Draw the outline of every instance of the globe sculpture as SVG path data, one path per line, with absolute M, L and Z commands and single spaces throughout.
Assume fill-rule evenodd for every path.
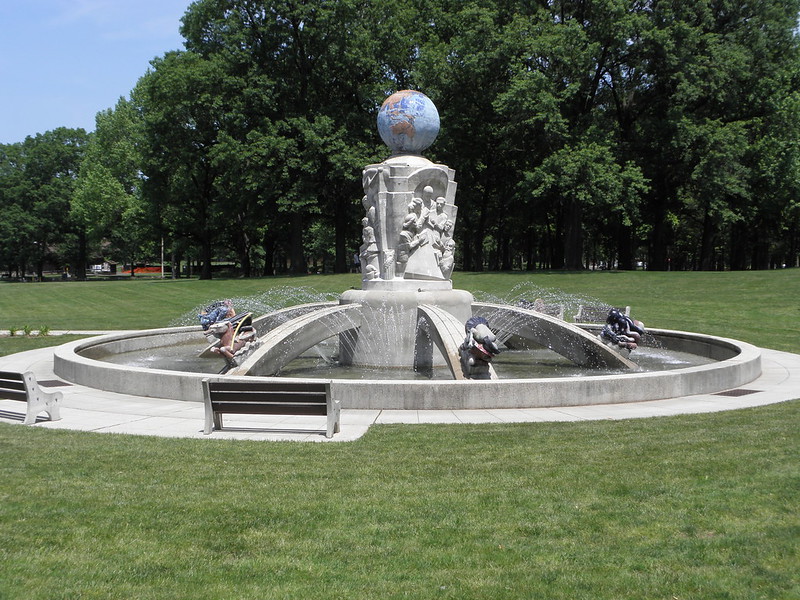
M 433 103 L 427 96 L 420 92 L 411 90 L 401 90 L 388 97 L 382 105 L 377 118 L 378 129 L 382 140 L 392 150 L 393 154 L 419 154 L 433 143 L 439 131 L 440 123 L 438 111 Z

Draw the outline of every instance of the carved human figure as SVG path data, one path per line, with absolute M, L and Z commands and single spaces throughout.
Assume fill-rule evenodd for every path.
M 378 255 L 379 253 L 373 228 L 368 217 L 362 218 L 362 237 L 363 243 L 360 249 L 360 253 L 362 273 L 366 279 L 368 272 L 373 272 L 378 270 Z
M 439 226 L 436 227 L 436 240 L 433 246 L 437 257 L 437 261 L 440 261 L 448 242 L 448 241 L 452 239 L 452 232 L 453 222 L 446 218 L 439 228 Z
M 411 255 L 420 245 L 424 245 L 426 242 L 416 234 L 417 214 L 411 210 L 404 219 L 396 250 L 396 263 L 395 276 L 402 277 L 405 271 L 406 266 Z M 411 203 L 410 207 L 415 203 Z
M 441 243 L 445 243 L 447 239 L 451 239 L 453 234 L 453 230 L 454 224 L 452 220 L 448 219 L 444 223 L 440 241 Z
M 383 265 L 385 274 L 385 279 L 390 280 L 395 277 L 395 249 L 387 249 L 384 253 L 384 261 Z
M 425 239 L 428 243 L 432 244 L 436 242 L 438 237 L 435 231 L 434 223 L 435 219 L 435 208 L 433 200 L 433 188 L 430 186 L 425 186 L 422 193 L 422 197 L 414 201 L 419 200 L 421 204 L 417 225 L 417 231 L 419 236 Z
M 376 211 L 374 204 L 371 203 L 367 195 L 364 195 L 362 199 L 362 205 L 365 210 L 365 215 L 368 220 L 370 226 L 374 227 L 375 223 L 375 219 Z
M 433 188 L 430 186 L 424 186 L 422 193 L 422 200 L 424 208 L 430 211 L 434 209 L 433 192 Z
M 435 206 L 435 212 L 430 214 L 429 221 L 431 225 L 437 234 L 437 240 L 440 239 L 444 232 L 448 217 L 444 210 L 446 201 L 445 198 L 440 196 L 436 199 Z M 451 226 L 452 228 L 452 221 Z
M 446 240 L 439 262 L 439 264 L 443 277 L 450 279 L 454 266 L 454 260 L 455 242 L 451 238 Z

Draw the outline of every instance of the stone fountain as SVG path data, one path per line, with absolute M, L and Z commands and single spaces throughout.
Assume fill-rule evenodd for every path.
M 284 365 L 335 332 L 339 335 L 339 364 L 427 370 L 434 365 L 448 365 L 455 380 L 470 377 L 461 360 L 459 348 L 465 338 L 465 322 L 475 315 L 514 324 L 515 333 L 549 347 L 581 366 L 629 369 L 636 366 L 578 327 L 533 311 L 503 306 L 476 305 L 470 292 L 453 288 L 451 278 L 456 248 L 453 237 L 457 224 L 455 171 L 444 164 L 435 164 L 422 155 L 439 134 L 439 113 L 431 100 L 419 91 L 404 90 L 387 97 L 378 114 L 378 132 L 392 154 L 381 163 L 365 166 L 362 177 L 364 215 L 361 221 L 363 243 L 360 248 L 362 289 L 344 292 L 338 306 L 320 306 L 318 311 L 302 315 L 270 331 L 259 348 L 237 368 L 230 371 L 232 375 L 275 375 Z
M 432 102 L 421 92 L 406 90 L 387 97 L 378 114 L 378 131 L 391 152 L 386 160 L 363 169 L 361 289 L 344 292 L 337 302 L 315 302 L 289 307 L 252 320 L 261 341 L 255 350 L 222 378 L 273 377 L 296 358 L 328 339 L 338 340 L 338 364 L 426 372 L 436 366 L 448 367 L 452 380 L 331 379 L 331 392 L 345 408 L 376 409 L 481 409 L 579 405 L 642 401 L 716 392 L 749 383 L 761 374 L 761 351 L 747 343 L 695 333 L 650 329 L 663 348 L 696 354 L 714 363 L 660 372 L 640 372 L 634 363 L 599 341 L 596 332 L 530 308 L 475 301 L 470 292 L 453 289 L 451 278 L 456 248 L 453 237 L 457 223 L 455 170 L 427 159 L 421 153 L 433 143 L 439 130 L 439 114 Z M 201 402 L 203 373 L 129 366 L 97 360 L 98 355 L 119 355 L 132 350 L 148 352 L 198 339 L 198 327 L 180 327 L 102 336 L 61 346 L 55 353 L 54 371 L 66 380 L 109 391 L 124 392 L 134 389 L 141 395 Z M 491 369 L 486 381 L 473 381 L 462 359 L 468 319 L 484 319 L 500 339 L 514 338 L 549 349 L 588 371 L 587 376 L 540 379 L 496 379 Z M 594 368 L 614 375 L 593 375 Z

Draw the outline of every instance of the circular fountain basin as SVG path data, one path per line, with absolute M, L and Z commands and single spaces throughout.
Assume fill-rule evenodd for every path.
M 408 410 L 522 408 L 570 406 L 644 401 L 713 393 L 739 387 L 756 379 L 761 373 L 761 353 L 757 347 L 735 340 L 702 334 L 667 330 L 649 330 L 663 348 L 711 359 L 711 363 L 671 370 L 563 377 L 525 378 L 473 381 L 433 380 L 329 379 L 333 396 L 341 401 L 343 409 L 391 409 Z M 103 356 L 184 345 L 191 350 L 204 345 L 196 326 L 110 334 L 65 344 L 55 349 L 54 370 L 57 375 L 70 382 L 112 392 L 195 402 L 203 402 L 202 382 L 204 378 L 244 379 L 252 382 L 252 377 L 217 376 L 212 373 L 152 368 L 144 364 L 124 365 L 104 361 Z

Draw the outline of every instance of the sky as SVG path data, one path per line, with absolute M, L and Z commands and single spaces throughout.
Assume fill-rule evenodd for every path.
M 145 74 L 152 59 L 171 50 L 183 49 L 183 38 L 179 35 L 180 19 L 192 0 L 0 0 L 0 144 L 20 142 L 30 136 L 60 127 L 95 129 L 95 116 L 98 112 L 115 106 L 120 97 L 128 97 L 140 77 Z

